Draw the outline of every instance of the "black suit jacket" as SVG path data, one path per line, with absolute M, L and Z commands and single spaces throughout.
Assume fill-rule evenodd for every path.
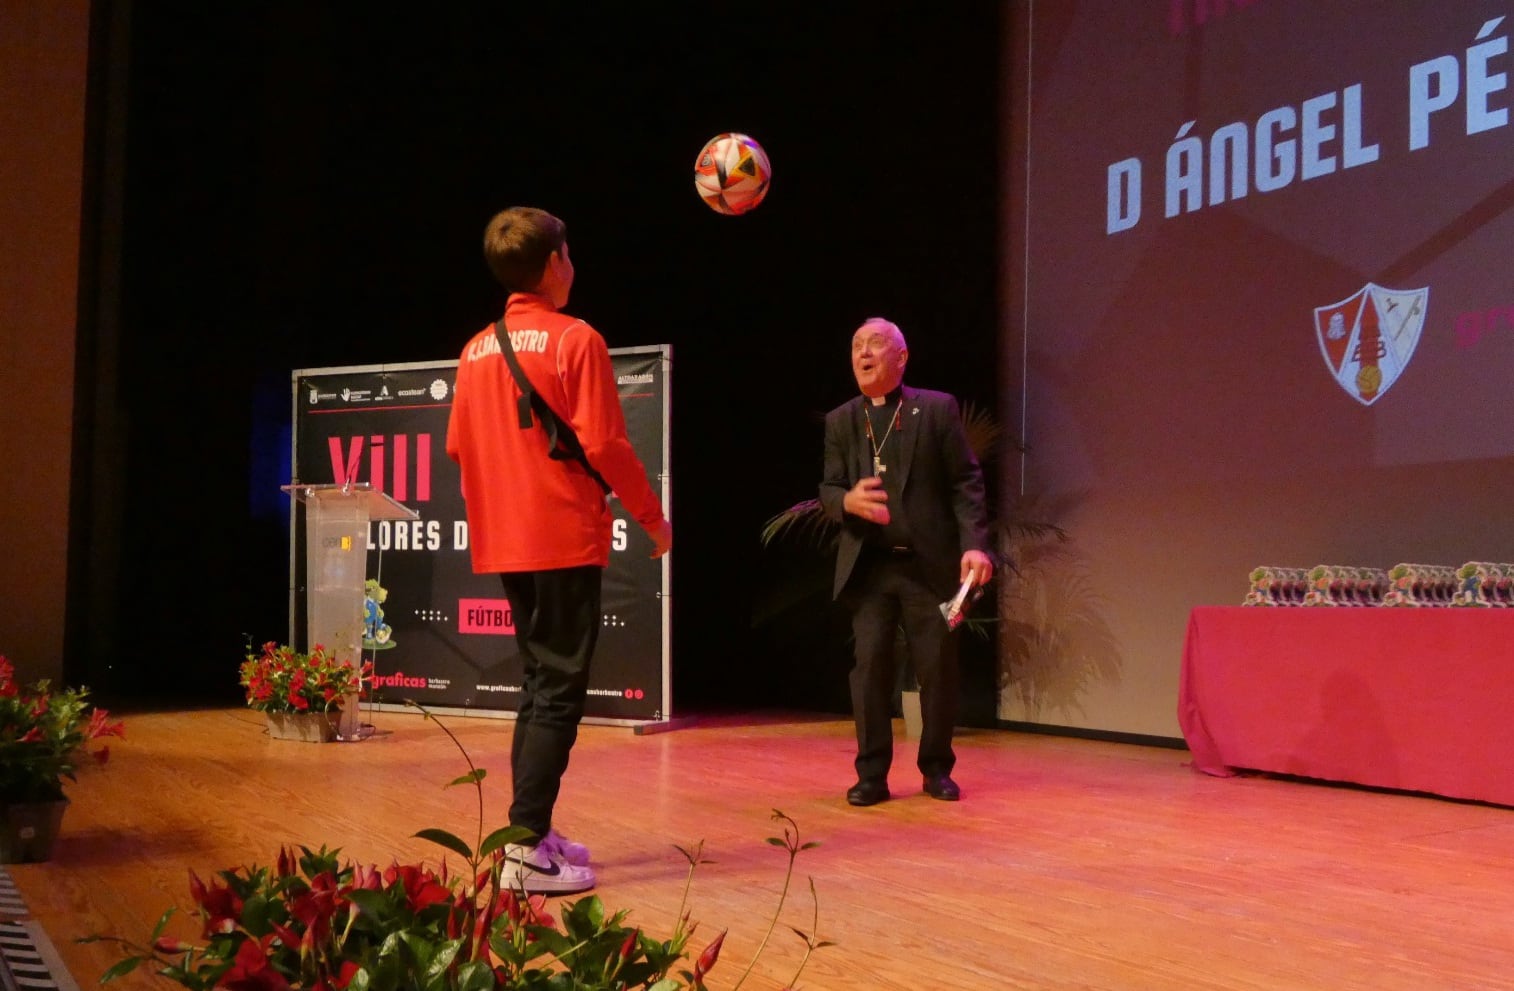
M 960 558 L 970 548 L 989 552 L 982 471 L 968 443 L 957 401 L 947 393 L 903 387 L 897 464 L 890 463 L 888 472 L 897 472 L 912 543 L 922 561 L 928 582 L 944 600 L 953 596 L 960 585 Z M 826 515 L 842 524 L 833 592 L 838 597 L 852 576 L 868 534 L 879 527 L 843 511 L 844 496 L 858 481 L 872 475 L 872 454 L 863 420 L 865 397 L 859 396 L 826 414 L 824 468 L 818 494 Z

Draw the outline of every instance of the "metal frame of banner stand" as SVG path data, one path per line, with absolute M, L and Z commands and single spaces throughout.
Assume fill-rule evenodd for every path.
M 653 735 L 691 727 L 697 723 L 697 716 L 670 716 L 660 719 L 617 718 L 605 716 L 584 716 L 582 724 L 632 728 L 635 735 Z M 671 602 L 670 569 L 666 564 L 661 570 L 659 597 L 663 626 L 662 697 L 666 705 L 672 696 L 669 631 L 671 625 Z M 671 481 L 669 466 L 671 455 L 670 431 L 666 428 L 671 412 L 671 389 L 664 387 L 662 397 L 662 471 L 658 479 L 664 508 L 671 505 Z M 414 707 L 404 704 L 375 701 L 371 695 L 365 703 L 359 703 L 356 709 L 370 717 L 369 721 L 360 721 L 356 733 L 338 736 L 344 740 L 363 739 L 380 731 L 370 722 L 373 713 L 414 711 Z M 515 720 L 516 710 L 452 704 L 425 707 L 428 712 L 448 716 Z M 295 376 L 311 373 L 353 373 L 428 367 L 447 367 L 441 362 L 416 362 L 405 365 L 362 365 L 296 370 Z M 658 353 L 664 363 L 671 363 L 671 349 L 668 345 L 610 348 L 610 355 Z M 358 651 L 360 656 L 378 666 L 378 652 L 370 648 Z M 294 484 L 281 487 L 297 499 L 294 490 L 323 487 Z M 387 518 L 416 518 L 417 513 L 397 503 L 399 510 L 412 515 Z M 367 483 L 349 484 L 348 489 L 370 490 L 372 486 Z M 376 549 L 379 571 L 382 576 L 382 549 Z M 291 585 L 291 620 L 296 589 Z M 388 500 L 384 493 L 375 490 L 374 495 Z M 293 564 L 294 546 L 291 541 L 291 568 Z M 295 522 L 291 515 L 291 536 Z
M 594 725 L 631 728 L 635 735 L 653 735 L 691 727 L 699 722 L 695 716 L 682 716 L 650 721 L 643 720 L 585 716 L 580 722 L 584 725 Z M 425 710 L 431 714 L 469 718 L 484 718 L 513 721 L 518 715 L 515 710 L 460 706 L 438 706 L 426 705 Z M 391 702 L 370 702 L 362 706 L 364 712 L 416 712 L 415 707 Z

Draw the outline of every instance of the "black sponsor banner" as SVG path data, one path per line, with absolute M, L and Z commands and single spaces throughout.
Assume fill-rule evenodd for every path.
M 300 370 L 294 373 L 293 473 L 298 484 L 369 483 L 420 514 L 417 520 L 371 522 L 363 655 L 374 662 L 376 695 L 380 703 L 411 699 L 429 706 L 512 710 L 517 707 L 522 670 L 509 604 L 495 575 L 473 575 L 468 548 L 468 529 L 457 466 L 446 456 L 445 442 L 456 372 L 455 360 Z M 651 540 L 612 498 L 612 552 L 603 583 L 603 624 L 591 673 L 586 718 L 646 722 L 671 717 L 665 561 L 649 559 Z M 611 355 L 630 440 L 667 507 L 666 450 L 670 348 L 661 346 L 611 350 Z M 291 641 L 303 644 L 305 627 L 303 511 L 294 515 L 291 538 Z

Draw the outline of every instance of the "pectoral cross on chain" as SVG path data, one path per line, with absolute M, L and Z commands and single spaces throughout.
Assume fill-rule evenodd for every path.
M 882 462 L 881 455 L 885 445 L 899 421 L 899 416 L 903 401 L 902 395 L 890 419 L 888 430 L 884 433 L 882 441 L 876 440 L 873 428 L 870 409 L 864 407 L 864 414 L 867 438 L 872 451 L 872 459 L 873 473 L 875 477 L 880 477 L 887 471 L 887 466 Z

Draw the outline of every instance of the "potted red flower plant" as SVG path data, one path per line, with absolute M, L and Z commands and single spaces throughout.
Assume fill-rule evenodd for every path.
M 45 861 L 50 855 L 68 801 L 63 792 L 63 781 L 76 781 L 76 769 L 89 741 L 111 736 L 124 736 L 124 724 L 110 721 L 108 712 L 87 702 L 88 689 L 55 689 L 48 679 L 23 687 L 16 682 L 14 666 L 0 655 L 0 863 Z M 106 762 L 110 749 L 103 745 L 90 753 L 98 763 Z
M 372 664 L 365 661 L 359 666 L 338 657 L 318 643 L 309 653 L 268 641 L 257 654 L 249 650 L 240 668 L 240 683 L 245 688 L 248 707 L 266 713 L 271 737 L 327 743 L 335 737 L 337 721 L 345 701 L 358 696 L 364 683 L 371 676 Z
M 192 991 L 222 987 L 250 991 L 602 991 L 706 991 L 708 974 L 716 964 L 725 933 L 717 934 L 695 958 L 687 945 L 696 927 L 686 909 L 693 872 L 703 862 L 702 843 L 680 851 L 690 864 L 673 934 L 663 941 L 628 923 L 629 911 L 608 912 L 597 895 L 557 906 L 555 918 L 543 897 L 513 889 L 502 869 L 502 847 L 528 835 L 520 827 L 504 827 L 484 835 L 482 783 L 486 769 L 475 766 L 458 743 L 470 771 L 449 784 L 475 788 L 480 813 L 475 846 L 445 829 L 424 829 L 416 834 L 462 859 L 460 870 L 394 862 L 386 869 L 339 859 L 338 850 L 280 849 L 274 864 L 219 871 L 208 883 L 190 872 L 190 889 L 199 923 L 198 939 L 188 940 L 167 933 L 174 910 L 165 911 L 145 944 L 99 934 L 80 941 L 108 940 L 129 953 L 100 977 L 103 984 L 146 964 L 162 977 Z M 788 863 L 778 904 L 758 950 L 730 990 L 740 988 L 772 935 L 787 897 L 797 855 L 817 844 L 799 841 L 797 824 L 775 809 L 784 836 L 766 841 L 785 850 Z M 795 927 L 805 946 L 791 987 L 813 951 L 830 943 Z

